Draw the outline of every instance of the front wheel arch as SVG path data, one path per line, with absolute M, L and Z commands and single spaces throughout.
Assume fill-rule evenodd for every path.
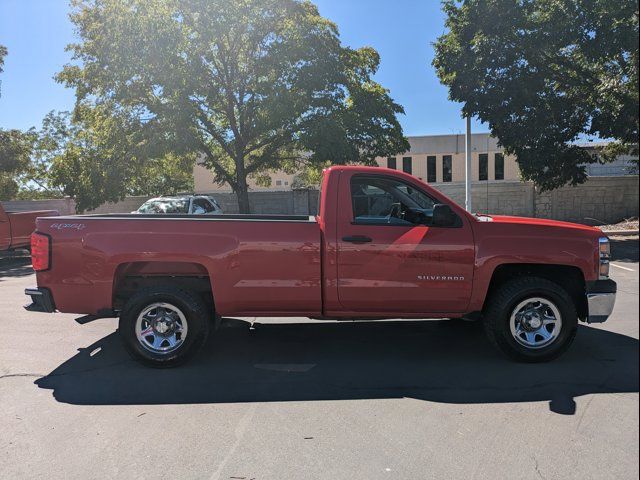
M 554 264 L 505 263 L 497 266 L 494 270 L 486 293 L 482 311 L 484 314 L 488 306 L 488 302 L 491 298 L 504 284 L 517 278 L 530 277 L 535 277 L 545 279 L 559 285 L 562 289 L 568 293 L 574 304 L 579 319 L 584 321 L 588 316 L 588 307 L 586 297 L 586 286 L 585 277 L 581 269 L 575 266 Z

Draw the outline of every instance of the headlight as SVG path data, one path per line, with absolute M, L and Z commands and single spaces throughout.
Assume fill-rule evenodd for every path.
M 599 278 L 602 280 L 609 278 L 610 258 L 610 243 L 608 237 L 599 237 Z

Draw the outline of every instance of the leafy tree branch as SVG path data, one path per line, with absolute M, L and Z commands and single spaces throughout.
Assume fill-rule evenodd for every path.
M 586 178 L 585 164 L 614 159 L 608 155 L 593 155 L 575 145 L 575 141 L 585 136 L 616 140 L 628 152 L 637 152 L 639 116 L 638 85 L 638 2 L 633 0 L 448 0 L 443 5 L 447 30 L 435 44 L 436 54 L 433 63 L 440 79 L 449 89 L 450 99 L 464 104 L 463 112 L 487 122 L 507 153 L 516 155 L 523 179 L 532 180 L 543 189 L 552 189 L 567 184 L 582 183 Z

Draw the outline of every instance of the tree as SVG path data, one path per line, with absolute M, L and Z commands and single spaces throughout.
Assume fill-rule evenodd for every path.
M 31 151 L 33 147 L 34 136 L 32 131 L 24 132 L 17 130 L 6 130 L 0 129 L 0 200 L 8 200 L 12 198 L 17 194 L 19 187 L 17 177 L 29 168 Z
M 193 189 L 192 167 L 195 162 L 195 155 L 189 154 L 161 153 L 162 140 L 147 136 L 143 125 L 137 122 L 130 123 L 129 115 L 120 115 L 106 105 L 94 106 L 78 105 L 73 116 L 69 112 L 48 113 L 35 143 L 30 181 L 36 182 L 41 190 L 57 191 L 75 199 L 77 211 L 82 211 L 95 208 L 106 202 L 115 202 L 129 195 L 169 195 Z M 154 150 L 149 143 L 156 145 Z
M 249 213 L 247 177 L 262 177 L 270 169 L 299 169 L 305 164 L 362 162 L 371 164 L 375 157 L 409 150 L 396 116 L 404 111 L 373 78 L 379 64 L 379 56 L 373 48 L 352 49 L 341 46 L 336 26 L 319 15 L 316 7 L 306 0 L 74 0 L 71 18 L 80 36 L 80 42 L 69 46 L 78 64 L 65 66 L 57 79 L 76 89 L 78 102 L 108 103 L 129 124 L 138 124 L 144 134 L 162 138 L 165 152 L 196 152 L 214 173 L 216 182 L 229 184 L 237 194 L 240 212 Z
M 0 129 L 0 172 L 11 173 L 22 171 L 28 167 L 30 156 L 32 150 L 34 137 L 32 130 L 26 133 L 16 129 L 8 130 Z
M 170 195 L 193 191 L 193 166 L 197 160 L 195 154 L 177 155 L 172 153 L 168 153 L 163 156 L 151 159 L 143 163 L 138 174 L 134 176 L 130 188 L 130 195 L 147 195 L 151 196 Z
M 610 160 L 612 155 L 593 155 L 571 143 L 585 135 L 617 140 L 624 150 L 637 152 L 639 119 L 638 82 L 638 2 L 630 0 L 467 0 L 462 2 L 449 0 L 444 3 L 447 32 L 437 39 L 433 64 L 442 83 L 448 86 L 451 100 L 464 103 L 463 114 L 478 117 L 487 123 L 507 152 L 516 155 L 523 179 L 532 180 L 544 190 L 582 182 L 586 179 L 585 164 Z
M 79 212 L 95 208 L 106 202 L 115 202 L 129 195 L 168 195 L 193 190 L 192 167 L 196 160 L 195 154 L 163 153 L 163 139 L 146 136 L 144 128 L 139 123 L 127 124 L 127 117 L 118 116 L 105 105 L 94 107 L 78 105 L 74 116 L 67 112 L 51 112 L 46 115 L 39 131 L 33 128 L 26 132 L 15 130 L 0 130 L 0 200 L 18 199 L 73 197 Z M 152 149 L 147 143 L 151 143 L 157 147 Z

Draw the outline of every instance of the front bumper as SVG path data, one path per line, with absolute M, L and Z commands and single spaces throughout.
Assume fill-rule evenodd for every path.
M 617 289 L 617 284 L 612 280 L 600 280 L 592 282 L 588 282 L 586 288 L 586 293 L 588 309 L 587 323 L 601 323 L 606 321 L 611 314 L 613 310 L 615 302 Z
M 32 303 L 23 307 L 27 310 L 30 311 L 47 313 L 51 313 L 55 311 L 55 305 L 50 291 L 46 288 L 29 288 L 25 290 L 25 294 L 31 297 Z

